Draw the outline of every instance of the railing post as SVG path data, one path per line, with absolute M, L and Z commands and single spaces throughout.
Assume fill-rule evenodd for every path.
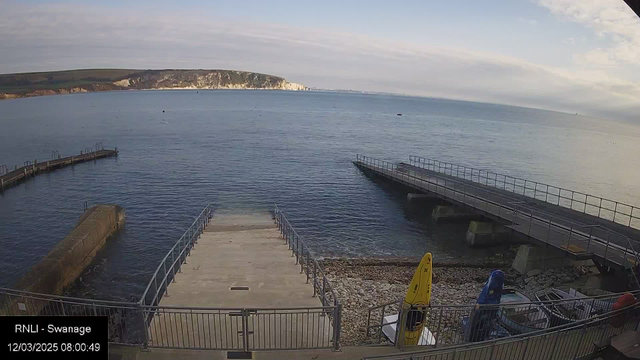
M 616 202 L 615 205 L 614 209 L 614 213 L 613 220 L 611 221 L 615 222 L 615 220 L 617 212 L 618 202 Z
M 396 323 L 396 332 L 394 342 L 396 349 L 402 350 L 404 343 L 404 330 L 406 322 L 406 313 L 402 303 L 400 303 L 400 307 L 399 312 L 398 319 Z
M 547 201 L 548 199 L 548 191 L 549 185 L 544 184 L 546 185 L 545 198 L 545 202 L 549 202 Z
M 148 351 L 149 338 L 148 329 L 144 312 L 144 306 L 140 304 L 138 304 L 138 308 L 140 316 L 140 321 L 141 321 L 143 337 L 142 342 L 142 349 L 146 351 L 147 349 Z
M 582 328 L 582 333 L 580 339 L 580 340 L 577 345 L 576 348 L 575 352 L 572 358 L 572 359 L 576 359 L 578 355 L 580 349 L 585 336 L 587 324 L 585 323 Z
M 175 267 L 176 267 L 174 251 L 172 247 L 171 253 L 172 257 L 172 273 L 173 277 L 172 278 L 172 282 L 175 283 L 176 271 Z
M 600 198 L 600 201 L 598 211 L 598 218 L 600 218 L 601 211 L 602 207 L 602 200 L 604 199 Z
M 441 324 L 443 316 L 443 307 L 440 307 L 440 312 L 439 316 L 437 329 L 436 331 L 437 337 L 436 335 L 434 347 L 436 347 L 436 349 L 438 345 L 438 341 L 441 336 L 440 330 L 441 328 Z
M 322 300 L 321 302 L 323 305 L 324 306 L 328 305 L 324 303 L 326 303 L 326 288 L 325 290 L 326 284 L 326 276 L 323 275 L 322 282 L 322 294 L 321 296 Z
M 340 349 L 340 343 L 341 321 L 341 307 L 342 307 L 340 303 L 336 303 L 338 304 L 334 306 L 334 337 L 333 341 L 334 345 L 333 350 L 335 351 L 339 351 Z
M 241 313 L 242 315 L 242 325 L 243 347 L 243 351 L 248 353 L 249 349 L 249 342 L 248 321 L 249 313 L 247 309 L 242 309 Z
M 313 262 L 314 265 L 313 270 L 313 293 L 312 297 L 315 297 L 317 293 L 317 275 L 316 277 L 317 271 L 317 264 L 315 260 Z
M 570 209 L 573 209 L 573 204 L 574 196 L 575 192 L 573 190 L 571 191 L 572 197 L 571 195 Z
M 310 253 L 309 255 L 310 250 L 307 248 L 306 258 L 305 262 L 306 272 L 306 283 L 309 283 L 309 278 L 310 272 L 309 265 L 309 261 Z
M 164 279 L 165 287 L 165 296 L 169 297 L 168 288 L 167 278 L 166 261 L 163 261 L 163 267 L 165 275 Z

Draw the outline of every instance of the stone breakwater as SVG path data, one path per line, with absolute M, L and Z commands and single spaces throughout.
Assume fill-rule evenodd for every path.
M 372 343 L 366 337 L 366 329 L 368 308 L 402 299 L 418 264 L 417 260 L 401 259 L 384 260 L 370 259 L 333 259 L 320 262 L 343 305 L 341 338 L 343 345 L 359 345 Z M 511 269 L 509 261 L 499 262 L 492 261 L 486 264 L 478 263 L 466 267 L 461 264 L 433 264 L 432 305 L 445 305 L 474 304 L 488 276 L 493 269 L 500 268 L 505 272 L 505 285 L 515 287 L 529 294 L 542 289 L 552 287 L 561 287 L 575 281 L 581 277 L 589 274 L 590 270 L 584 267 L 570 267 L 548 270 L 540 272 L 535 271 L 529 275 L 522 275 Z M 444 324 L 453 327 L 460 324 Z

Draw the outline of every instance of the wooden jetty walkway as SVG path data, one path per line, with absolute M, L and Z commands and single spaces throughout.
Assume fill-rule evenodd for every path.
M 31 176 L 35 176 L 39 174 L 79 163 L 85 162 L 118 155 L 117 147 L 113 150 L 104 149 L 96 150 L 88 150 L 79 154 L 74 156 L 62 157 L 56 152 L 51 153 L 58 158 L 40 162 L 36 160 L 25 162 L 24 166 L 20 167 L 15 166 L 14 171 L 9 171 L 5 165 L 0 166 L 0 191 L 4 191 L 5 188 L 18 184 L 21 181 L 25 181 Z
M 628 219 L 621 223 L 620 218 L 616 221 L 616 213 L 611 221 L 603 216 L 597 216 L 586 210 L 592 203 L 588 198 L 597 198 L 590 195 L 585 196 L 583 211 L 576 210 L 572 202 L 569 208 L 563 206 L 564 194 L 561 190 L 557 192 L 558 201 L 550 201 L 549 190 L 541 196 L 534 190 L 533 196 L 527 192 L 527 183 L 534 183 L 525 181 L 524 190 L 521 195 L 514 191 L 520 184 L 501 175 L 491 175 L 491 182 L 481 183 L 474 176 L 485 179 L 476 173 L 471 178 L 467 170 L 466 177 L 455 176 L 455 170 L 443 172 L 430 161 L 423 161 L 416 157 L 410 157 L 410 163 L 393 163 L 358 155 L 354 164 L 361 169 L 387 178 L 414 189 L 435 195 L 446 201 L 481 214 L 503 224 L 528 240 L 552 246 L 578 259 L 591 259 L 599 265 L 614 269 L 628 269 L 640 263 L 638 256 L 640 249 L 640 231 L 631 225 L 640 224 L 640 210 L 631 206 L 627 213 Z M 601 207 L 599 215 L 604 211 Z M 448 165 L 447 169 L 454 169 Z

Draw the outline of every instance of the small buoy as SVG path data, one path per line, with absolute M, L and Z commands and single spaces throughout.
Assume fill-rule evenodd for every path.
M 398 113 L 397 116 L 402 116 L 402 113 Z
M 164 113 L 165 113 L 165 110 L 161 111 Z

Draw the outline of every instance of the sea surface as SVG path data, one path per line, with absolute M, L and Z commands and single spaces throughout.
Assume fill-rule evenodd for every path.
M 219 212 L 249 212 L 270 210 L 276 202 L 318 256 L 419 256 L 430 250 L 437 262 L 495 256 L 496 249 L 472 250 L 463 245 L 467 224 L 431 224 L 428 209 L 408 205 L 404 191 L 366 176 L 352 164 L 357 152 L 391 161 L 407 161 L 410 154 L 474 166 L 640 205 L 640 126 L 578 115 L 498 105 L 427 98 L 328 92 L 238 91 L 134 91 L 78 94 L 0 101 L 0 163 L 12 168 L 29 160 L 47 161 L 55 149 L 63 156 L 75 154 L 100 142 L 107 148 L 119 147 L 120 156 L 69 167 L 38 176 L 0 194 L 0 286 L 10 286 L 66 236 L 84 210 L 84 204 L 117 203 L 126 209 L 126 227 L 116 240 L 110 241 L 73 291 L 79 295 L 124 300 L 139 298 L 159 261 L 208 202 Z

